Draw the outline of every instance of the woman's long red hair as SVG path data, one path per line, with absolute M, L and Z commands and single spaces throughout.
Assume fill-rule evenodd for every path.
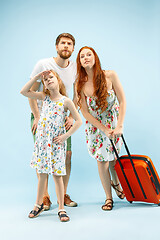
M 93 78 L 94 94 L 92 95 L 96 97 L 96 101 L 97 109 L 101 108 L 102 112 L 106 109 L 107 105 L 108 105 L 107 100 L 108 93 L 107 92 L 107 87 L 106 78 L 104 72 L 101 67 L 100 61 L 98 57 L 98 56 L 93 48 L 87 46 L 80 48 L 77 58 L 77 84 L 76 82 L 77 89 L 78 101 L 77 103 L 80 108 L 81 108 L 81 92 L 83 88 L 85 83 L 88 81 L 88 77 L 86 72 L 84 68 L 82 66 L 80 60 L 80 54 L 83 49 L 89 49 L 93 52 L 95 59 L 95 63 L 93 67 L 93 73 L 94 71 Z

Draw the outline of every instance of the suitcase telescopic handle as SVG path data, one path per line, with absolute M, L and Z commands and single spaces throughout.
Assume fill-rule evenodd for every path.
M 124 177 L 129 189 L 131 194 L 133 198 L 135 198 L 134 194 L 128 180 L 126 175 L 122 164 L 119 158 L 119 156 L 115 146 L 112 140 L 113 139 L 110 139 L 113 149 L 117 158 L 117 162 L 118 161 L 122 172 Z
M 129 158 L 134 171 L 136 177 L 142 192 L 145 199 L 147 199 L 146 195 L 143 188 L 138 175 L 133 162 L 131 155 L 125 140 L 123 134 L 121 134 L 122 139 L 127 153 Z M 119 163 L 124 176 L 126 180 L 128 186 L 133 197 L 133 195 L 134 195 L 129 183 L 123 168 L 121 161 L 120 161 L 118 153 L 114 144 L 112 140 L 113 139 L 110 139 L 113 149 L 116 155 L 117 159 Z

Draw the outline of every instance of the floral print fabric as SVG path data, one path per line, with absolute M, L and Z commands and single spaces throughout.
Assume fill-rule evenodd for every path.
M 90 123 L 86 120 L 86 127 L 85 129 L 87 146 L 88 148 L 89 154 L 97 160 L 100 161 L 111 161 L 115 159 L 115 154 L 114 156 L 113 148 L 109 139 L 102 131 L 95 127 Z M 118 113 L 119 107 L 117 101 L 116 94 L 115 96 L 114 90 L 111 90 L 107 93 L 109 94 L 107 98 L 108 105 L 105 111 L 103 113 L 100 108 L 97 111 L 96 107 L 97 108 L 96 104 L 95 97 L 86 97 L 87 105 L 88 105 L 89 113 L 104 125 L 111 129 L 115 128 L 117 124 Z M 116 148 L 119 154 L 122 144 L 122 139 L 118 137 L 116 137 L 114 141 Z
M 66 175 L 65 163 L 66 151 L 66 141 L 61 144 L 57 144 L 53 143 L 53 138 L 57 136 L 65 133 L 65 121 L 66 113 L 64 110 L 64 101 L 66 97 L 64 95 L 60 100 L 56 101 L 52 101 L 48 95 L 47 95 L 44 100 L 42 108 L 42 110 L 38 124 L 36 135 L 36 139 L 34 147 L 34 150 L 30 166 L 37 169 L 38 173 L 44 173 L 56 175 Z

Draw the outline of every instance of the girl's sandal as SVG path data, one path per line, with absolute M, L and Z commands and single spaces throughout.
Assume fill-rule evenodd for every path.
M 38 217 L 40 213 L 44 211 L 43 206 L 43 202 L 41 205 L 35 204 L 34 206 L 38 208 L 38 210 L 33 210 L 30 212 L 28 217 L 30 218 L 33 218 Z M 31 217 L 30 214 L 33 214 L 33 216 Z
M 124 194 L 123 190 L 119 190 L 117 187 L 119 186 L 119 183 L 115 185 L 111 179 L 111 185 L 114 189 L 115 190 L 117 195 L 120 199 L 124 199 L 125 198 L 125 194 Z M 118 194 L 119 193 L 121 194 Z
M 112 210 L 113 206 L 113 200 L 111 199 L 106 199 L 105 203 L 106 204 L 102 205 L 102 210 L 107 211 L 108 211 Z
M 58 212 L 58 216 L 59 216 L 61 222 L 66 222 L 70 220 L 69 216 L 67 215 L 65 210 L 64 209 L 60 209 Z M 61 219 L 63 218 L 68 218 L 65 220 Z M 62 214 L 62 212 L 63 212 L 63 213 Z

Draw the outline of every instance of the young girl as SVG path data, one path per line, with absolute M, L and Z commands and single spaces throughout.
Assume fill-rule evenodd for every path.
M 43 100 L 43 105 L 42 110 L 38 124 L 35 143 L 34 148 L 33 156 L 31 162 L 31 167 L 36 168 L 39 174 L 37 198 L 36 203 L 33 209 L 29 214 L 29 218 L 33 218 L 38 216 L 43 210 L 43 195 L 45 186 L 47 179 L 47 174 L 52 174 L 54 179 L 57 197 L 59 205 L 59 209 L 58 214 L 61 221 L 64 222 L 69 221 L 69 217 L 68 217 L 64 208 L 64 188 L 62 176 L 66 175 L 65 163 L 66 147 L 66 140 L 79 128 L 82 123 L 80 116 L 71 100 L 65 96 L 65 87 L 57 73 L 52 70 L 46 71 L 40 73 L 34 77 L 22 88 L 21 93 L 25 96 L 30 98 L 35 99 Z M 74 118 L 75 122 L 68 132 L 65 131 L 65 118 L 68 109 Z M 44 92 L 35 92 L 30 90 L 32 86 L 40 77 L 44 85 Z
M 77 86 L 78 104 L 80 107 L 83 115 L 86 120 L 86 139 L 88 150 L 91 156 L 95 158 L 97 161 L 100 178 L 106 195 L 106 199 L 105 203 L 102 207 L 103 210 L 112 210 L 113 204 L 112 196 L 111 191 L 111 184 L 115 189 L 117 194 L 122 200 L 125 196 L 120 186 L 117 175 L 114 169 L 115 157 L 109 138 L 113 137 L 115 141 L 114 141 L 119 152 L 122 144 L 120 136 L 123 130 L 123 124 L 125 113 L 126 104 L 124 92 L 120 82 L 117 75 L 114 71 L 102 71 L 99 59 L 96 53 L 93 48 L 88 47 L 84 47 L 80 49 L 77 58 Z M 109 170 L 109 165 L 113 178 L 111 182 Z M 119 106 L 118 107 L 117 98 L 119 102 Z

